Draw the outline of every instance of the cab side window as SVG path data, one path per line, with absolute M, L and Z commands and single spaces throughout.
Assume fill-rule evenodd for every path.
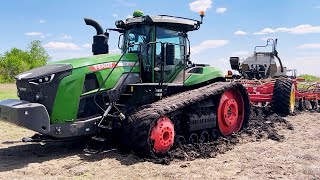
M 185 48 L 184 43 L 185 45 L 185 39 L 182 37 L 178 35 L 178 31 L 171 30 L 158 27 L 156 30 L 156 41 L 159 42 L 166 43 L 170 43 L 175 45 L 175 56 L 174 65 L 164 65 L 164 82 L 169 82 L 171 78 L 173 78 L 180 69 L 181 71 L 184 66 L 184 60 Z M 157 42 L 156 47 L 155 67 L 161 67 L 161 44 Z M 160 80 L 161 73 L 159 72 L 155 72 L 155 82 L 159 82 Z

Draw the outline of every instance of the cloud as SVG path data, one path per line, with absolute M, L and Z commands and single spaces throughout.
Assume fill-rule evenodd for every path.
M 238 52 L 234 52 L 233 51 L 232 56 L 241 57 L 248 56 L 249 54 L 249 52 L 247 51 L 236 51 Z
M 305 24 L 303 25 L 299 25 L 295 27 L 291 28 L 287 28 L 283 27 L 277 28 L 276 29 L 266 28 L 258 32 L 253 33 L 257 35 L 268 34 L 278 32 L 294 34 L 307 34 L 316 33 L 320 33 L 320 26 L 313 26 L 309 24 Z
M 230 42 L 227 40 L 207 40 L 205 41 L 204 41 L 198 45 L 191 47 L 191 50 L 192 54 L 197 54 L 205 50 L 210 49 L 221 47 L 226 45 Z
M 316 9 L 320 9 L 320 4 L 319 6 L 315 6 Z
M 77 45 L 73 43 L 56 42 L 50 42 L 46 44 L 45 43 L 44 47 L 50 49 L 57 49 L 72 50 L 80 50 L 81 48 Z
M 191 3 L 189 3 L 190 10 L 195 12 L 206 11 L 212 7 L 212 0 L 197 0 Z
M 62 34 L 62 39 L 72 39 L 72 36 L 71 36 L 67 34 Z
M 118 18 L 118 14 L 114 13 L 111 15 L 116 18 Z
M 92 48 L 92 45 L 90 44 L 83 44 L 82 47 L 85 48 Z
M 41 32 L 28 32 L 24 34 L 27 36 L 41 36 L 44 34 Z
M 44 20 L 40 20 L 39 23 L 46 23 L 48 21 Z
M 216 14 L 217 13 L 221 14 L 226 12 L 227 10 L 227 8 L 217 8 L 216 10 Z
M 267 34 L 274 33 L 276 32 L 272 29 L 270 28 L 266 28 L 258 32 L 253 33 L 256 35 L 262 35 Z
M 44 38 L 49 37 L 53 35 L 49 33 L 45 34 L 41 32 L 28 32 L 24 34 L 27 36 L 33 37 L 37 37 Z
M 320 26 L 314 26 L 307 24 L 303 25 L 300 25 L 293 28 L 279 28 L 275 30 L 277 31 L 282 30 L 282 32 L 286 32 L 294 34 L 303 34 L 316 33 L 320 33 Z
M 320 49 L 320 43 L 312 43 L 308 44 L 303 44 L 297 47 L 299 49 Z
M 239 30 L 235 32 L 234 31 L 234 35 L 238 35 L 241 36 L 249 34 L 248 33 L 244 31 Z

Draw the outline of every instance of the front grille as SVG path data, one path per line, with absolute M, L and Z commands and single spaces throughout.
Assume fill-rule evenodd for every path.
M 40 92 L 40 88 L 35 85 L 29 84 L 27 80 L 17 80 L 16 83 L 20 100 L 24 100 L 32 103 L 36 102 L 35 97 L 36 92 Z
M 35 96 L 33 92 L 27 92 L 19 91 L 19 96 L 21 100 L 24 100 L 32 103 L 35 102 Z

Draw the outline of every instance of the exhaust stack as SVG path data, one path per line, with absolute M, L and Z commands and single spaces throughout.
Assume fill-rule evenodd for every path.
M 95 28 L 97 34 L 93 36 L 93 40 L 92 49 L 93 55 L 106 54 L 110 53 L 109 52 L 109 44 L 108 46 L 109 33 L 107 32 L 103 33 L 103 29 L 99 23 L 94 20 L 88 18 L 84 18 L 86 25 L 91 26 Z

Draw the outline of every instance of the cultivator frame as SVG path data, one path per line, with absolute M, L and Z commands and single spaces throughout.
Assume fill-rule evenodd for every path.
M 299 85 L 304 87 L 302 88 L 297 87 L 298 90 L 296 94 L 296 98 L 300 104 L 299 105 L 299 109 L 302 110 L 315 110 L 319 111 L 320 105 L 320 82 L 309 83 L 307 82 L 300 82 Z M 304 79 L 298 79 L 298 81 L 304 81 Z
M 271 103 L 272 99 L 272 96 L 274 88 L 275 79 L 261 80 L 249 80 L 241 79 L 239 80 L 235 80 L 235 82 L 238 82 L 244 85 L 246 88 L 250 98 L 252 105 L 257 106 L 264 106 L 261 104 L 266 103 Z
M 275 83 L 277 79 L 286 79 L 284 78 L 268 78 L 270 79 L 254 80 L 238 79 L 233 81 L 243 84 L 246 88 L 249 95 L 250 101 L 252 106 L 256 107 L 271 108 L 271 102 L 272 104 Z M 299 110 L 320 110 L 320 82 L 312 83 L 302 83 L 300 79 L 295 79 L 285 78 L 290 81 L 294 84 L 294 89 L 295 103 Z M 299 88 L 299 84 L 304 85 L 304 88 Z
M 290 79 L 284 78 L 268 78 L 270 79 L 254 80 L 250 80 L 242 79 L 234 80 L 234 81 L 242 84 L 245 86 L 250 97 L 251 104 L 254 106 L 262 107 L 267 105 L 267 104 L 272 102 L 274 88 L 276 80 L 284 79 L 288 80 L 292 80 Z M 295 98 L 296 97 L 300 97 L 300 93 L 296 91 L 297 89 L 297 81 L 292 79 L 295 88 Z

